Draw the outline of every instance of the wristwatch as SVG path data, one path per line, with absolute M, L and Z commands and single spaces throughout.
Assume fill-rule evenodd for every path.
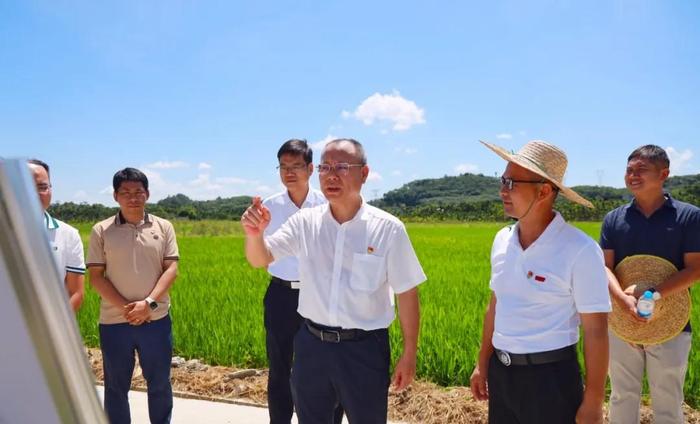
M 662 297 L 661 293 L 659 292 L 654 288 L 650 288 L 649 290 L 652 294 L 652 297 L 654 301 L 657 301 L 661 299 Z
M 148 298 L 144 299 L 147 303 L 149 307 L 152 311 L 154 311 L 158 308 L 158 304 L 155 300 L 150 297 L 146 297 Z

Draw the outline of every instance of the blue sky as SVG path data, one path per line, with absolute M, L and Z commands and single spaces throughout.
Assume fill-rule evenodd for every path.
M 269 194 L 281 188 L 275 168 L 277 148 L 288 138 L 305 138 L 317 145 L 330 137 L 353 137 L 366 144 L 372 175 L 364 190 L 370 199 L 414 179 L 473 172 L 494 175 L 504 168 L 502 161 L 477 142 L 482 138 L 515 150 L 530 139 L 544 139 L 562 147 L 570 157 L 567 183 L 621 186 L 626 157 L 638 145 L 653 143 L 669 149 L 674 174 L 700 173 L 700 3 L 691 1 L 639 1 L 347 2 L 325 1 L 271 2 L 125 0 L 101 2 L 34 1 L 0 1 L 0 157 L 39 157 L 51 164 L 55 200 L 112 203 L 110 185 L 113 172 L 128 165 L 140 168 L 149 174 L 153 201 L 179 191 L 199 200 L 243 194 Z

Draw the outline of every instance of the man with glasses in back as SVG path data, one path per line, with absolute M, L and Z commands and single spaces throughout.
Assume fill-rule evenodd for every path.
M 125 167 L 113 176 L 114 199 L 120 206 L 116 215 L 98 223 L 93 227 L 88 252 L 88 263 L 90 282 L 101 298 L 99 325 L 100 347 L 102 352 L 104 376 L 104 408 L 111 424 L 131 423 L 128 397 L 135 361 L 135 351 L 139 356 L 139 361 L 147 386 L 149 419 L 152 424 L 166 424 L 170 422 L 173 403 L 170 375 L 172 351 L 172 326 L 169 313 L 170 301 L 168 291 L 176 278 L 179 255 L 174 228 L 170 222 L 144 211 L 149 196 L 147 176 L 137 169 Z
M 419 321 L 419 307 L 417 285 L 426 280 L 404 226 L 397 218 L 364 202 L 360 191 L 369 173 L 363 146 L 353 139 L 337 139 L 326 144 L 318 167 L 321 189 L 329 204 L 301 210 L 289 218 L 274 234 L 264 237 L 264 232 L 271 222 L 271 212 L 256 197 L 241 219 L 246 236 L 246 257 L 253 267 L 262 267 L 285 257 L 298 257 L 301 282 L 298 313 L 305 319 L 294 340 L 294 361 L 291 380 L 294 399 L 300 424 L 326 424 L 332 421 L 336 405 L 342 405 L 350 423 L 373 424 L 386 423 L 390 359 L 388 327 L 395 317 L 393 295 L 398 292 L 398 309 L 404 341 L 403 353 L 395 367 L 393 382 L 396 389 L 401 390 L 411 382 L 415 374 Z
M 48 164 L 38 159 L 29 159 L 28 164 L 35 183 L 40 202 L 44 213 L 44 219 L 52 251 L 59 267 L 71 306 L 74 312 L 78 311 L 82 303 L 84 295 L 84 277 L 85 269 L 83 245 L 78 230 L 71 226 L 51 216 L 48 212 L 52 197 L 52 188 Z
M 567 163 L 566 155 L 557 147 L 542 141 L 530 141 L 517 153 L 511 153 L 500 147 L 487 143 L 483 144 L 508 162 L 502 177 L 500 195 L 506 215 L 517 220 L 516 224 L 499 230 L 494 240 L 491 253 L 491 298 L 484 318 L 481 349 L 471 379 L 471 390 L 476 400 L 489 400 L 489 423 L 602 423 L 608 355 L 607 313 L 611 310 L 602 251 L 592 239 L 566 222 L 553 208 L 558 194 L 584 206 L 593 207 L 591 203 L 563 184 Z M 585 389 L 577 360 L 577 343 L 579 339 L 579 324 L 584 328 Z
M 293 356 L 293 340 L 303 320 L 297 311 L 300 285 L 297 259 L 293 257 L 286 257 L 269 264 L 267 269 L 271 277 L 263 302 L 264 306 L 264 322 L 266 333 L 266 349 L 269 367 L 268 382 L 268 410 L 271 424 L 290 424 L 294 409 L 290 381 Z M 305 140 L 291 139 L 284 143 L 277 152 L 278 166 L 281 182 L 287 189 L 266 199 L 263 204 L 271 213 L 271 222 L 265 230 L 265 235 L 271 235 L 285 223 L 288 218 L 303 208 L 313 207 L 326 203 L 326 199 L 320 191 L 310 187 L 309 180 L 313 172 L 313 152 Z M 336 424 L 342 421 L 342 407 L 336 413 Z

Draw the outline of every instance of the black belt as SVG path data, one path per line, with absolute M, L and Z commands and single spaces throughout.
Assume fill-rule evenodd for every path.
M 538 365 L 557 362 L 570 359 L 576 358 L 577 353 L 575 344 L 566 347 L 554 350 L 542 352 L 523 354 L 510 353 L 499 349 L 495 349 L 495 353 L 499 361 L 506 366 L 515 365 L 521 366 L 524 365 Z
M 325 327 L 306 319 L 305 324 L 309 332 L 324 342 L 339 343 L 342 341 L 357 340 L 361 339 L 368 335 L 370 331 L 359 329 L 343 329 L 335 327 Z
M 296 287 L 292 287 L 293 283 L 299 283 L 299 281 L 290 281 L 278 278 L 279 277 L 272 276 L 271 281 L 275 283 L 279 284 L 291 289 Z

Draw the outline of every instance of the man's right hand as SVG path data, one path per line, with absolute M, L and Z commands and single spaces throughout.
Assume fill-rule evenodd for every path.
M 269 209 L 263 205 L 260 196 L 255 196 L 252 201 L 252 205 L 246 209 L 241 218 L 241 222 L 246 236 L 252 236 L 254 237 L 261 236 L 269 224 L 271 217 Z
M 478 363 L 471 376 L 470 382 L 470 386 L 473 397 L 477 400 L 482 401 L 488 400 L 489 397 L 488 393 L 487 376 L 487 371 L 481 372 Z

